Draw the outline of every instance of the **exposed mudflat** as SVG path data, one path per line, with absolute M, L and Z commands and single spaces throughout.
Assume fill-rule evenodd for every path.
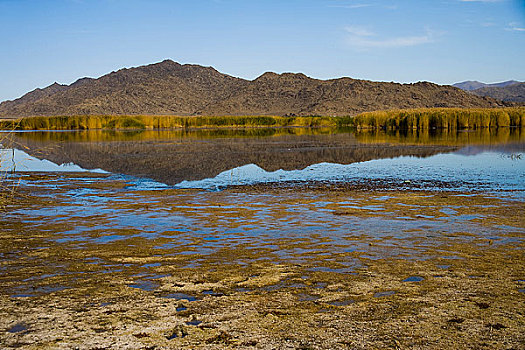
M 512 192 L 458 191 L 445 186 L 433 191 L 407 186 L 379 186 L 373 182 L 351 185 L 315 184 L 234 186 L 220 192 L 174 189 L 148 190 L 108 174 L 47 174 L 22 174 L 17 196 L 1 215 L 0 246 L 0 338 L 1 348 L 44 349 L 386 349 L 524 349 L 525 340 L 525 223 L 522 197 Z

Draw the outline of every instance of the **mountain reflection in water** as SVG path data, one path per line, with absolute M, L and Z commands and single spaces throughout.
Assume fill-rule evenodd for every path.
M 184 181 L 196 181 L 212 178 L 227 171 L 252 164 L 268 172 L 300 170 L 319 163 L 348 164 L 378 159 L 393 158 L 404 156 L 427 157 L 437 154 L 455 152 L 468 146 L 471 153 L 495 149 L 499 152 L 524 152 L 524 135 L 520 129 L 508 129 L 484 130 L 473 132 L 437 132 L 431 133 L 409 132 L 405 133 L 365 132 L 358 133 L 347 130 L 321 129 L 283 129 L 201 130 L 187 131 L 183 130 L 119 132 L 98 130 L 75 132 L 31 132 L 17 133 L 14 137 L 15 143 L 29 154 L 38 158 L 44 158 L 57 164 L 74 163 L 85 169 L 101 169 L 114 173 L 148 178 L 171 185 L 179 184 Z

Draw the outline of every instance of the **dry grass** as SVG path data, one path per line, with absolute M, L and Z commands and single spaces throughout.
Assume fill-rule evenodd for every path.
M 251 127 L 335 127 L 354 126 L 358 128 L 409 129 L 428 129 L 435 128 L 452 130 L 457 129 L 469 129 L 507 127 L 525 127 L 525 107 L 495 108 L 476 109 L 442 108 L 379 111 L 362 113 L 356 116 L 331 117 L 327 116 L 156 116 L 148 115 L 126 116 L 95 115 L 85 116 L 65 116 L 31 117 L 18 120 L 8 120 L 0 121 L 0 129 L 6 129 L 15 128 L 21 130 L 76 130 L 99 129 L 151 129 L 192 128 Z
M 525 107 L 516 107 L 514 108 L 495 108 L 473 109 L 447 108 L 416 109 L 406 110 L 397 110 L 370 112 L 363 113 L 358 115 L 354 118 L 354 125 L 358 128 L 409 129 L 415 129 L 422 130 L 435 128 L 440 129 L 454 130 L 459 129 L 473 129 L 507 127 L 525 127 Z

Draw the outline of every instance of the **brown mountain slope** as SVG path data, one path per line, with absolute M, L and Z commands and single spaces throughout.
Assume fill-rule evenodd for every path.
M 7 101 L 0 104 L 0 116 L 11 117 L 38 115 L 144 114 L 157 115 L 212 115 L 267 114 L 282 115 L 292 113 L 302 115 L 314 114 L 331 115 L 347 115 L 367 111 L 398 108 L 441 107 L 494 107 L 503 105 L 499 101 L 485 97 L 479 97 L 450 86 L 441 86 L 426 82 L 410 84 L 375 82 L 345 78 L 329 80 L 317 80 L 301 74 L 286 73 L 282 74 L 266 73 L 251 81 L 225 75 L 212 68 L 195 65 L 181 65 L 169 59 L 159 63 L 113 72 L 96 79 L 83 78 L 68 86 L 55 84 L 43 89 L 37 89 L 13 101 Z

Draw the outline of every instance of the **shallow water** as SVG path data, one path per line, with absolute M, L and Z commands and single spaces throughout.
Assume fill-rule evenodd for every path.
M 503 208 L 522 208 L 525 185 L 525 143 L 519 130 L 492 134 L 487 132 L 428 135 L 361 134 L 321 130 L 275 130 L 268 134 L 236 134 L 232 131 L 216 135 L 208 131 L 186 135 L 171 132 L 139 133 L 23 133 L 15 135 L 17 150 L 2 149 L 2 165 L 11 172 L 5 182 L 18 185 L 21 192 L 33 199 L 12 207 L 3 215 L 2 232 L 13 245 L 2 247 L 2 280 L 10 282 L 5 292 L 16 298 L 44 295 L 75 287 L 82 276 L 127 277 L 126 286 L 170 299 L 195 301 L 196 295 L 162 290 L 172 268 L 209 270 L 222 266 L 248 267 L 254 264 L 295 264 L 304 267 L 305 281 L 312 275 L 352 274 L 372 261 L 394 258 L 412 260 L 441 259 L 437 266 L 445 272 L 448 267 L 443 260 L 460 260 L 470 258 L 460 246 L 510 245 L 522 242 L 525 231 L 520 217 L 500 218 L 497 211 Z M 250 293 L 254 290 L 271 291 L 286 288 L 306 288 L 303 282 L 282 279 L 256 288 L 239 286 L 237 290 Z M 200 292 L 202 297 L 219 296 L 223 293 L 209 287 Z M 316 296 L 298 294 L 299 300 L 312 301 Z M 312 288 L 324 289 L 326 284 L 313 284 Z M 26 237 L 23 245 L 15 237 Z M 422 282 L 409 277 L 405 282 Z

